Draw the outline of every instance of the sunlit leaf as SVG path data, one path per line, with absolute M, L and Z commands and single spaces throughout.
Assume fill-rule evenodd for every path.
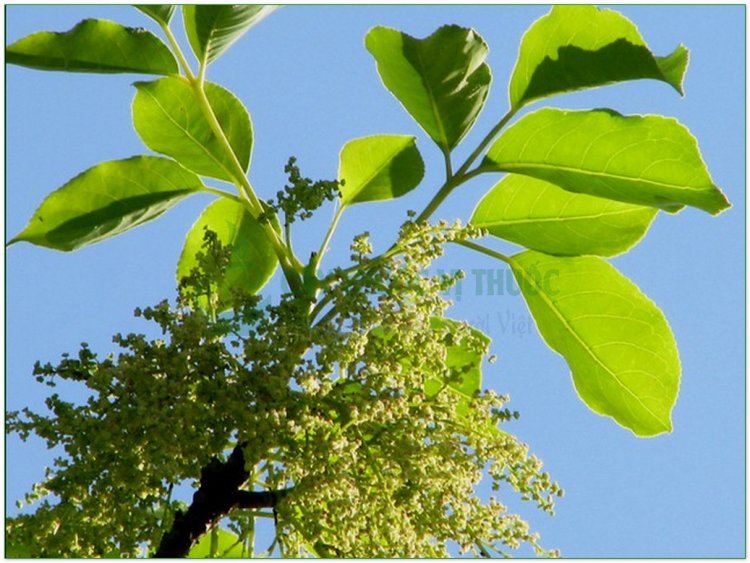
M 208 5 L 183 5 L 184 26 L 191 46 L 194 52 L 199 59 L 208 63 L 217 58 L 247 31 L 279 6 L 257 5 Z
M 168 24 L 172 17 L 176 8 L 176 5 L 134 5 L 135 8 L 147 15 L 159 23 Z
M 559 93 L 604 85 L 634 79 L 656 79 L 667 83 L 681 93 L 684 75 L 688 62 L 688 51 L 682 44 L 666 57 L 656 57 L 649 49 L 634 24 L 622 15 L 612 10 L 602 10 L 590 5 L 552 7 L 551 12 L 536 21 L 524 35 L 510 83 L 511 106 L 516 109 L 534 100 Z
M 521 245 L 527 248 L 558 255 L 583 255 L 587 254 L 611 256 L 624 252 L 634 245 L 643 237 L 657 213 L 655 208 L 628 204 L 602 198 L 568 192 L 550 183 L 527 176 L 511 174 L 505 177 L 488 192 L 478 204 L 470 221 L 474 226 L 486 229 L 492 235 Z
M 238 288 L 254 294 L 265 285 L 274 273 L 278 260 L 273 248 L 260 224 L 252 217 L 241 203 L 223 197 L 207 207 L 189 231 L 177 267 L 177 281 L 188 275 L 198 264 L 196 256 L 202 249 L 206 227 L 216 233 L 220 242 L 230 248 L 231 257 L 222 282 L 218 290 L 220 308 L 223 310 L 230 306 L 232 301 L 232 289 Z
M 571 369 L 573 381 L 580 397 L 594 412 L 614 418 L 618 423 L 640 436 L 651 436 L 672 430 L 671 412 L 677 397 L 680 378 L 680 364 L 676 344 L 670 328 L 661 310 L 634 284 L 604 260 L 593 256 L 569 258 L 555 257 L 532 251 L 528 251 L 512 257 L 511 266 L 541 335 L 549 346 L 563 356 Z
M 133 101 L 133 119 L 135 128 L 146 145 L 153 150 L 173 157 L 187 168 L 199 174 L 230 181 L 234 179 L 232 159 L 214 133 L 202 110 L 193 87 L 184 79 L 177 77 L 167 77 L 155 81 L 134 83 L 138 91 Z M 242 102 L 226 89 L 211 83 L 204 83 L 206 95 L 219 123 L 243 170 L 248 170 L 253 141 L 253 131 L 249 115 Z
M 625 202 L 656 207 L 675 212 L 687 204 L 715 214 L 731 206 L 724 195 L 714 184 L 702 159 L 695 139 L 686 128 L 674 119 L 658 116 L 623 116 L 610 110 L 572 111 L 545 108 L 529 114 L 505 131 L 489 150 L 483 164 L 483 169 L 517 173 L 548 181 L 569 191 L 597 196 Z
M 187 556 L 187 558 L 210 558 L 212 557 L 233 559 L 242 558 L 246 555 L 243 550 L 242 542 L 239 536 L 222 528 L 218 528 L 203 535 L 199 541 L 193 546 Z M 212 534 L 216 534 L 215 552 L 212 552 Z
M 129 28 L 107 20 L 87 19 L 82 21 L 69 31 L 63 33 L 43 31 L 32 34 L 6 47 L 6 62 L 41 70 L 102 73 L 139 73 L 168 75 L 178 73 L 177 64 L 169 48 L 158 38 L 150 32 L 139 28 Z
M 452 150 L 471 128 L 483 106 L 489 91 L 491 76 L 489 66 L 484 63 L 488 50 L 486 43 L 474 30 L 452 25 L 442 27 L 425 39 L 417 39 L 399 31 L 384 27 L 376 27 L 369 31 L 365 40 L 366 46 L 377 62 L 378 71 L 384 84 L 432 139 L 446 152 Z
M 346 205 L 362 202 L 389 199 L 399 197 L 415 188 L 424 176 L 424 164 L 416 145 L 416 140 L 413 136 L 391 135 L 379 135 L 354 140 L 347 143 L 340 152 L 338 178 L 345 182 L 340 187 L 342 203 Z
M 35 212 L 24 230 L 9 242 L 27 241 L 38 245 L 65 251 L 70 251 L 114 236 L 156 218 L 184 197 L 201 190 L 203 186 L 198 177 L 171 160 L 158 157 L 142 156 L 101 163 L 82 173 L 48 196 Z

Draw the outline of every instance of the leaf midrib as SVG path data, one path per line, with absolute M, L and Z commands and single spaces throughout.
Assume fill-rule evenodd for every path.
M 157 106 L 172 124 L 179 130 L 184 133 L 186 137 L 227 174 L 228 178 L 233 178 L 232 174 L 225 164 L 207 147 L 193 136 L 191 132 L 174 119 L 171 115 L 149 89 L 145 91 L 152 99 Z M 216 139 L 215 135 L 211 131 L 211 135 L 214 140 Z
M 585 215 L 579 215 L 567 217 L 563 216 L 534 218 L 530 217 L 519 219 L 502 220 L 495 222 L 478 222 L 472 221 L 471 223 L 476 226 L 482 228 L 488 228 L 497 226 L 516 225 L 542 223 L 564 222 L 577 221 L 585 221 L 605 217 L 642 212 L 646 208 L 644 205 L 643 209 L 635 209 L 619 210 L 608 212 L 593 213 Z
M 694 192 L 704 191 L 708 187 L 716 187 L 714 186 L 687 186 L 683 184 L 676 184 L 639 177 L 603 172 L 581 168 L 552 164 L 533 162 L 526 162 L 506 163 L 494 161 L 490 159 L 496 170 L 504 172 L 517 172 L 519 170 L 537 169 L 575 173 L 591 177 L 626 181 L 639 183 L 666 188 Z
M 417 55 L 417 59 L 420 66 L 418 72 L 421 81 L 427 93 L 430 104 L 430 108 L 437 126 L 443 148 L 446 149 L 450 149 L 449 143 L 447 137 L 443 122 L 440 116 L 439 109 L 437 106 L 436 99 L 431 86 L 427 79 L 426 68 L 422 56 L 422 55 L 419 43 L 415 49 Z

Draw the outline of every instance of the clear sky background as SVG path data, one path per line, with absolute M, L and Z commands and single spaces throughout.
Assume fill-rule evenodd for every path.
M 503 265 L 460 248 L 450 248 L 438 267 L 464 269 L 467 274 L 450 316 L 471 321 L 491 336 L 498 363 L 485 369 L 485 386 L 512 397 L 510 406 L 522 415 L 507 428 L 525 441 L 567 491 L 553 518 L 506 495 L 505 500 L 541 533 L 543 546 L 559 548 L 567 557 L 743 557 L 745 553 L 745 315 L 744 298 L 745 136 L 745 6 L 629 6 L 617 8 L 635 22 L 655 54 L 665 55 L 681 42 L 692 50 L 683 99 L 665 84 L 645 81 L 557 97 L 543 103 L 565 108 L 610 107 L 624 113 L 672 115 L 692 130 L 714 179 L 735 206 L 717 218 L 690 208 L 672 217 L 661 213 L 644 240 L 629 253 L 612 261 L 663 309 L 677 337 L 684 372 L 671 434 L 645 440 L 588 410 L 576 397 L 565 361 L 543 345 L 522 300 L 507 283 L 488 291 L 487 276 L 506 275 Z M 339 150 L 348 139 L 379 133 L 415 134 L 428 168 L 422 186 L 399 201 L 355 206 L 346 212 L 323 268 L 346 262 L 351 236 L 369 229 L 378 250 L 390 244 L 407 208 L 420 210 L 441 183 L 443 167 L 439 152 L 380 82 L 362 38 L 373 25 L 384 24 L 422 38 L 447 22 L 475 28 L 488 41 L 494 82 L 487 105 L 469 137 L 456 151 L 459 163 L 507 109 L 507 84 L 523 32 L 548 6 L 286 6 L 262 22 L 210 67 L 208 79 L 233 90 L 248 107 L 256 130 L 250 180 L 266 198 L 284 185 L 283 165 L 294 154 L 304 174 L 313 178 L 334 178 Z M 131 310 L 174 296 L 174 269 L 185 233 L 211 197 L 200 195 L 181 203 L 155 223 L 68 255 L 20 243 L 6 250 L 6 408 L 41 408 L 48 389 L 29 376 L 34 360 L 53 361 L 85 341 L 103 355 L 112 349 L 112 333 L 151 330 Z M 6 70 L 6 240 L 21 230 L 45 195 L 85 169 L 101 161 L 147 153 L 131 126 L 132 82 L 144 76 L 46 73 L 10 66 Z M 146 17 L 126 6 L 7 6 L 6 44 L 37 30 L 66 30 L 85 17 L 97 17 L 155 29 Z M 52 456 L 40 441 L 9 438 L 6 444 L 6 507 L 15 514 L 14 502 L 42 475 Z M 481 176 L 452 196 L 436 216 L 467 219 L 477 201 L 498 178 Z M 295 237 L 302 257 L 317 247 L 330 211 L 325 209 Z M 268 293 L 279 294 L 279 276 L 268 285 Z M 489 241 L 497 250 L 513 252 L 511 245 Z

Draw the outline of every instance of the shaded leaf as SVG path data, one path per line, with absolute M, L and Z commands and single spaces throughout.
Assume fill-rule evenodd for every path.
M 657 57 L 651 52 L 634 24 L 618 12 L 600 9 L 589 5 L 555 7 L 531 26 L 522 39 L 517 62 L 510 81 L 511 106 L 516 109 L 536 99 L 565 92 L 636 79 L 655 79 L 665 82 L 682 94 L 682 83 L 688 62 L 688 51 L 682 44 L 666 57 Z
M 571 111 L 546 108 L 529 114 L 505 131 L 489 150 L 482 165 L 485 170 L 512 172 L 548 181 L 570 191 L 675 211 L 687 204 L 715 214 L 731 206 L 725 196 L 713 183 L 700 154 L 696 141 L 687 129 L 674 119 L 658 116 L 623 116 L 611 110 Z
M 661 310 L 634 284 L 604 260 L 596 257 L 563 258 L 527 251 L 512 257 L 511 266 L 541 335 L 549 346 L 564 357 L 570 367 L 574 384 L 581 399 L 595 412 L 614 418 L 618 423 L 640 436 L 650 436 L 672 431 L 671 412 L 677 397 L 680 378 L 680 364 L 676 344 L 670 328 Z
M 472 225 L 489 230 L 489 234 L 547 254 L 566 255 L 583 255 L 587 254 L 611 256 L 624 252 L 637 243 L 645 234 L 657 213 L 656 209 L 565 191 L 550 183 L 530 177 L 511 174 L 505 177 L 488 192 L 478 204 L 470 221 Z
M 199 60 L 209 63 L 214 60 L 227 49 L 247 31 L 279 6 L 255 5 L 183 5 L 183 12 L 185 29 L 191 46 Z
M 377 62 L 378 71 L 384 84 L 440 148 L 445 152 L 452 150 L 469 131 L 484 105 L 491 82 L 490 68 L 484 61 L 488 53 L 488 46 L 474 30 L 452 25 L 442 27 L 425 39 L 417 39 L 399 31 L 384 27 L 376 27 L 369 31 L 365 40 L 366 46 Z
M 139 28 L 129 28 L 107 20 L 85 19 L 68 32 L 36 32 L 6 47 L 6 62 L 37 69 L 74 72 L 111 73 L 140 73 L 168 75 L 178 73 L 177 64 L 169 48 L 158 38 L 150 32 Z
M 347 205 L 362 202 L 389 199 L 399 197 L 415 188 L 424 176 L 424 163 L 416 145 L 416 140 L 413 136 L 391 135 L 378 135 L 354 140 L 345 144 L 340 153 L 338 178 L 345 182 L 340 187 L 342 204 Z
M 26 241 L 38 245 L 65 251 L 70 251 L 114 236 L 156 218 L 184 197 L 201 190 L 203 186 L 198 177 L 171 160 L 158 157 L 140 156 L 122 160 L 104 162 L 89 169 L 73 179 L 47 197 L 35 212 L 24 230 L 11 240 L 9 244 L 20 241 Z
M 133 102 L 133 120 L 135 129 L 149 148 L 172 157 L 194 172 L 231 182 L 233 178 L 232 157 L 226 153 L 205 117 L 193 87 L 184 79 L 177 77 L 168 77 L 149 82 L 135 82 L 137 92 Z M 253 132 L 249 114 L 240 100 L 227 90 L 215 84 L 206 82 L 204 86 L 207 98 L 243 170 L 247 171 L 253 144 Z
M 178 283 L 198 265 L 196 254 L 202 249 L 206 227 L 216 233 L 219 241 L 230 248 L 231 257 L 222 282 L 218 289 L 219 309 L 224 310 L 230 306 L 232 301 L 232 290 L 238 288 L 254 294 L 265 285 L 274 273 L 278 262 L 277 256 L 262 227 L 247 211 L 242 204 L 233 200 L 222 198 L 209 205 L 188 232 L 177 268 L 177 279 Z
M 174 13 L 176 5 L 155 5 L 134 5 L 135 8 L 147 15 L 159 23 L 168 24 Z

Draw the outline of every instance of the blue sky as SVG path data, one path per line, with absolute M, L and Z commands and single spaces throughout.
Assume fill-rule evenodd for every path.
M 745 6 L 627 6 L 617 8 L 636 23 L 655 54 L 665 55 L 682 42 L 692 51 L 683 99 L 665 84 L 644 81 L 552 98 L 547 104 L 565 108 L 610 107 L 624 113 L 672 115 L 693 131 L 714 180 L 728 196 L 734 208 L 715 218 L 691 208 L 671 217 L 661 213 L 645 239 L 628 254 L 612 261 L 666 313 L 679 344 L 683 373 L 672 434 L 644 440 L 588 410 L 576 397 L 565 362 L 543 344 L 515 287 L 501 282 L 490 295 L 485 281 L 505 276 L 503 265 L 461 249 L 450 249 L 438 267 L 464 269 L 467 274 L 450 316 L 471 321 L 490 335 L 498 362 L 485 371 L 485 385 L 511 397 L 511 407 L 522 415 L 509 429 L 522 438 L 567 491 L 554 518 L 505 497 L 542 535 L 543 546 L 559 548 L 567 557 L 740 557 L 745 555 L 745 395 L 744 344 Z M 421 38 L 447 22 L 475 28 L 489 43 L 494 84 L 487 104 L 473 131 L 456 151 L 459 162 L 507 109 L 507 83 L 524 29 L 549 9 L 545 6 L 295 6 L 277 10 L 210 67 L 208 78 L 234 91 L 251 112 L 256 134 L 250 180 L 268 198 L 285 183 L 283 165 L 294 154 L 305 175 L 315 178 L 335 177 L 338 151 L 347 140 L 376 133 L 415 134 L 428 168 L 421 187 L 398 201 L 351 207 L 343 219 L 323 267 L 344 263 L 351 236 L 368 229 L 378 249 L 390 243 L 406 209 L 421 209 L 441 182 L 442 166 L 438 150 L 382 86 L 362 39 L 373 25 L 388 25 Z M 29 376 L 34 360 L 53 361 L 85 341 L 102 354 L 112 350 L 111 334 L 148 329 L 131 315 L 133 309 L 174 295 L 174 268 L 185 233 L 210 198 L 201 195 L 178 205 L 160 220 L 109 241 L 67 255 L 21 243 L 6 250 L 6 406 L 42 408 L 46 389 Z M 96 162 L 147 153 L 132 128 L 130 110 L 135 75 L 69 75 L 9 67 L 6 71 L 6 240 L 21 229 L 45 195 Z M 66 30 L 85 17 L 107 18 L 129 25 L 151 26 L 145 17 L 126 6 L 10 6 L 6 8 L 7 43 L 38 30 Z M 51 457 L 40 442 L 6 439 L 6 505 L 15 513 L 14 503 L 42 474 Z M 437 216 L 467 219 L 477 201 L 497 179 L 481 177 L 450 197 Z M 301 257 L 317 246 L 329 214 L 326 209 L 295 236 Z M 279 293 L 278 276 L 267 286 L 270 293 Z M 512 246 L 496 242 L 495 249 L 512 252 Z

